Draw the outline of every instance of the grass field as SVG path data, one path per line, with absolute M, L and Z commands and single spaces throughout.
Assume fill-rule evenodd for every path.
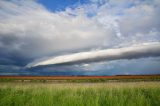
M 160 106 L 160 82 L 158 81 L 147 81 L 145 82 L 114 82 L 92 83 L 44 83 L 38 82 L 40 83 L 30 82 L 1 82 L 0 85 L 0 106 Z

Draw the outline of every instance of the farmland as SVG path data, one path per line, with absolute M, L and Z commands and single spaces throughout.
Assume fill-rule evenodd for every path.
M 36 77 L 34 76 L 30 77 L 26 76 L 26 77 L 1 76 L 0 87 L 0 106 L 159 106 L 160 102 L 160 85 L 159 76 L 157 75 L 155 76 L 89 76 L 91 77 L 85 76 L 78 77 L 76 76 L 72 77 L 70 76 L 64 77 L 60 76 L 52 77 Z M 4 80 L 8 78 L 10 80 Z
M 98 82 L 119 81 L 117 82 L 122 81 L 159 81 L 160 79 L 160 75 L 119 75 L 117 76 L 0 76 L 0 82 L 12 81 L 19 82 L 33 82 L 31 81 L 36 82 L 36 81 L 39 82 Z

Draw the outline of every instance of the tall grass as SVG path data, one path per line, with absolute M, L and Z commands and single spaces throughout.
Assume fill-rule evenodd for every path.
M 160 106 L 160 82 L 133 82 L 131 83 L 113 82 L 111 83 L 82 83 L 84 84 L 78 83 L 80 84 L 74 83 L 67 83 L 63 84 L 47 83 L 42 84 L 40 83 L 0 83 L 0 106 Z

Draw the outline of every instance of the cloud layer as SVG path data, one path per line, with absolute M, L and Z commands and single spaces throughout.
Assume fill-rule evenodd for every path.
M 93 62 L 104 61 L 108 61 L 122 59 L 133 59 L 145 57 L 155 57 L 160 56 L 160 43 L 152 43 L 150 44 L 146 44 L 134 46 L 122 48 L 112 49 L 102 50 L 87 52 L 76 53 L 72 54 L 59 56 L 47 59 L 36 63 L 32 63 L 27 66 L 29 67 L 42 66 L 49 65 L 66 64 L 75 64 L 84 63 Z
M 159 56 L 159 48 L 155 49 L 155 44 L 153 45 L 154 42 L 160 42 L 160 13 L 159 15 L 160 8 L 160 4 L 159 0 L 115 0 L 89 0 L 89 2 L 85 4 L 80 4 L 72 7 L 68 6 L 65 10 L 54 11 L 50 11 L 42 4 L 35 0 L 0 0 L 0 70 L 14 69 L 19 70 L 23 69 L 27 64 L 34 65 L 36 64 L 43 65 L 52 63 L 53 64 L 69 63 L 78 62 L 76 63 L 95 61 L 108 60 L 136 58 L 153 56 Z M 50 59 L 45 64 L 39 60 L 42 60 L 49 57 L 54 57 L 52 62 Z M 144 44 L 142 43 L 147 43 L 152 45 L 142 45 L 135 47 L 131 45 Z M 83 65 L 78 65 L 76 68 L 82 70 Z M 125 49 L 130 50 L 129 55 L 126 53 Z M 93 64 L 97 67 L 101 67 L 99 64 Z M 144 51 L 138 50 L 140 48 L 144 49 Z M 112 50 L 117 54 L 112 54 Z M 154 50 L 153 54 L 150 50 Z M 70 70 L 74 68 L 70 66 Z M 150 63 L 151 67 L 154 65 Z M 62 66 L 59 70 L 64 68 Z M 66 58 L 62 60 L 61 58 Z M 118 55 L 118 57 L 114 56 Z
M 53 13 L 45 9 L 42 5 L 38 4 L 34 1 L 28 1 L 24 0 L 18 1 L 17 0 L 9 1 L 2 0 L 0 3 L 1 10 L 0 13 L 0 49 L 3 50 L 0 54 L 1 56 L 1 64 L 5 63 L 6 60 L 8 64 L 20 64 L 24 60 L 24 64 L 33 59 L 44 57 L 48 55 L 53 55 L 58 52 L 64 51 L 66 52 L 74 50 L 97 47 L 103 45 L 103 42 L 107 42 L 109 39 L 109 35 L 112 35 L 113 31 L 111 30 L 106 30 L 93 19 L 88 18 L 84 15 L 70 15 L 68 8 L 66 11 L 62 12 Z M 15 56 L 19 60 L 14 59 Z

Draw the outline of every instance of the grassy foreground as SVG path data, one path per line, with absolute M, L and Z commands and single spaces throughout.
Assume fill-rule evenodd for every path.
M 1 82 L 0 85 L 0 106 L 159 106 L 160 104 L 160 82 L 117 82 L 97 83 L 59 83 L 61 84 L 55 83 L 17 83 L 13 82 L 9 83 L 5 82 Z

